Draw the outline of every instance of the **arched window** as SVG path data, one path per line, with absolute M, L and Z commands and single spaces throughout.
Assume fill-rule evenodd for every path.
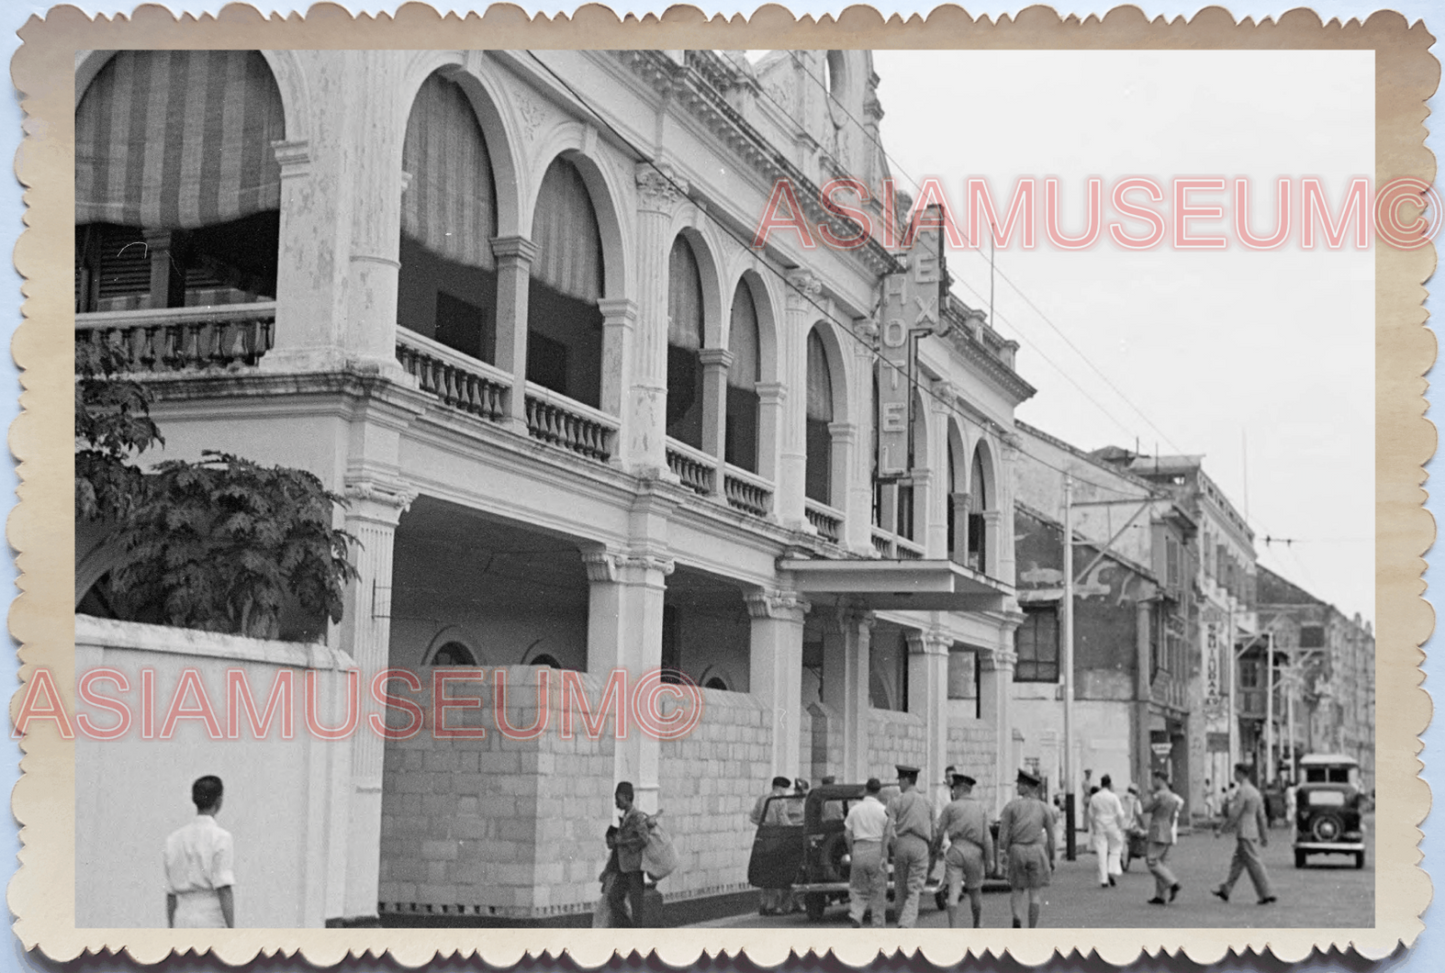
M 529 665 L 554 669 L 563 669 L 560 663 L 553 655 L 545 653 L 538 653 L 532 660 Z
M 597 219 L 589 191 L 577 166 L 560 156 L 551 163 L 543 178 L 533 220 L 533 241 L 539 249 L 533 262 L 529 290 L 527 372 L 528 380 L 595 408 L 600 403 L 603 318 L 597 306 L 603 292 L 603 257 Z
M 495 191 L 489 154 L 471 102 L 460 86 L 434 73 L 423 83 L 412 106 L 404 138 L 402 166 L 410 178 L 402 198 L 398 315 L 399 324 L 470 356 L 492 363 L 495 359 L 496 274 L 491 242 L 496 233 Z
M 458 641 L 449 641 L 436 649 L 428 663 L 434 667 L 472 667 L 477 665 L 475 657 L 471 650 L 464 644 Z
M 833 420 L 833 398 L 831 374 L 824 345 L 816 329 L 809 333 L 807 341 L 806 388 L 806 422 L 805 441 L 806 445 L 805 496 L 821 503 L 831 503 L 831 477 L 832 437 L 828 427 Z
M 958 486 L 958 465 L 953 437 L 949 436 L 947 444 L 947 488 L 949 492 L 946 499 L 947 532 L 949 559 L 957 563 L 964 563 L 958 529 L 958 505 L 953 494 L 962 492 Z
M 79 312 L 234 303 L 275 299 L 278 258 L 280 171 L 271 143 L 284 138 L 284 114 L 279 90 L 262 54 L 252 51 L 120 51 L 97 74 L 81 99 L 75 115 L 75 308 Z
M 758 468 L 759 398 L 756 387 L 761 377 L 757 312 L 751 292 L 745 282 L 739 282 L 732 304 L 728 347 L 732 357 L 727 379 L 725 441 L 725 462 L 754 473 Z
M 990 499 L 985 473 L 982 451 L 982 447 L 975 449 L 970 474 L 970 489 L 971 511 L 968 517 L 967 566 L 983 573 L 987 568 L 987 544 L 985 520 L 983 512 L 990 509 Z
M 703 383 L 699 352 L 702 346 L 703 322 L 703 299 L 700 273 L 693 249 L 684 237 L 678 236 L 673 243 L 669 257 L 667 388 L 667 436 L 697 448 L 702 446 Z

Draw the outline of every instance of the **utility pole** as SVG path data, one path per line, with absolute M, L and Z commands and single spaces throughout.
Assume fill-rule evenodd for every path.
M 1274 673 L 1275 669 L 1274 660 L 1273 638 L 1271 634 L 1266 646 L 1266 711 L 1265 730 L 1266 736 L 1264 773 L 1261 780 L 1267 784 L 1270 779 L 1271 769 L 1274 764 Z
M 1073 762 L 1074 643 L 1073 620 L 1074 581 L 1073 562 L 1072 497 L 1073 488 L 1071 475 L 1065 474 L 1063 486 L 1063 591 L 1061 603 L 1061 660 L 1064 682 L 1063 734 L 1064 738 L 1063 766 L 1065 782 L 1066 860 L 1074 861 L 1076 857 L 1075 814 L 1076 783 Z

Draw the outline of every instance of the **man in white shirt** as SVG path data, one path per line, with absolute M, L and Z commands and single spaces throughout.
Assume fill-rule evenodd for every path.
M 223 785 L 219 777 L 207 775 L 197 779 L 192 785 L 192 799 L 198 813 L 190 823 L 172 833 L 167 839 L 164 851 L 164 865 L 166 877 L 166 907 L 168 926 L 175 928 L 234 928 L 233 871 L 233 837 L 215 823 L 215 816 L 222 807 Z
M 850 879 L 850 920 L 854 928 L 860 928 L 864 914 L 871 909 L 871 926 L 882 929 L 886 923 L 887 874 L 885 848 L 891 841 L 891 825 L 886 809 L 879 799 L 882 784 L 876 777 L 866 781 L 864 798 L 850 808 L 844 823 L 844 835 L 851 856 Z
M 1091 827 L 1091 844 L 1096 855 L 1099 880 L 1101 887 L 1107 888 L 1115 885 L 1115 876 L 1122 875 L 1121 858 L 1123 843 L 1123 830 L 1126 822 L 1124 809 L 1118 797 L 1112 790 L 1111 776 L 1105 773 L 1100 779 L 1099 790 L 1090 798 L 1088 810 Z

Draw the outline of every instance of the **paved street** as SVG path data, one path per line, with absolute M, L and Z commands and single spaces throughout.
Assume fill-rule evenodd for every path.
M 1096 883 L 1095 856 L 1081 852 L 1076 862 L 1061 861 L 1048 894 L 1041 924 L 1056 927 L 1119 928 L 1176 927 L 1353 927 L 1372 923 L 1375 879 L 1371 821 L 1367 827 L 1368 859 L 1364 870 L 1356 870 L 1351 857 L 1340 855 L 1314 856 L 1305 870 L 1294 869 L 1288 830 L 1274 829 L 1264 856 L 1280 902 L 1260 907 L 1247 876 L 1242 876 L 1227 904 L 1208 893 L 1225 878 L 1235 841 L 1230 835 L 1216 839 L 1207 831 L 1182 836 L 1169 861 L 1184 887 L 1175 905 L 1163 907 L 1145 904 L 1153 893 L 1153 880 L 1142 860 L 1133 863 L 1114 889 L 1101 889 Z M 706 926 L 752 926 L 785 928 L 809 923 L 804 914 L 765 918 L 753 913 L 698 924 Z M 1007 893 L 985 893 L 983 922 L 986 927 L 1007 927 L 1012 923 Z M 928 901 L 920 912 L 920 927 L 946 927 L 946 916 Z M 825 925 L 847 927 L 846 906 L 832 906 L 822 921 Z

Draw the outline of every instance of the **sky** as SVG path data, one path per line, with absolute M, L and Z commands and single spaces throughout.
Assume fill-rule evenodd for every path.
M 994 325 L 1021 344 L 1016 368 L 1039 392 L 1017 410 L 1017 417 L 1087 451 L 1110 444 L 1165 454 L 1204 454 L 1204 468 L 1250 522 L 1260 563 L 1350 614 L 1374 620 L 1374 409 L 1373 252 L 1300 248 L 1298 231 L 1277 251 L 1250 251 L 1233 237 L 1233 193 L 1199 192 L 1192 204 L 1224 206 L 1225 219 L 1191 221 L 1192 232 L 1229 238 L 1224 251 L 1176 250 L 1168 242 L 1148 251 L 1125 251 L 1107 238 L 1085 250 L 1062 250 L 1047 243 L 1041 205 L 1036 248 L 1027 251 L 1018 236 L 994 255 Z M 966 234 L 967 179 L 987 178 L 1001 218 L 1019 176 L 1027 176 L 1059 179 L 1061 231 L 1082 233 L 1088 177 L 1102 177 L 1104 224 L 1119 217 L 1109 199 L 1120 178 L 1148 175 L 1168 189 L 1172 178 L 1248 177 L 1253 233 L 1266 236 L 1274 226 L 1275 185 L 1281 176 L 1320 178 L 1331 207 L 1338 209 L 1352 178 L 1373 173 L 1374 69 L 1372 52 L 904 52 L 875 51 L 884 144 L 898 187 L 917 194 L 918 181 L 937 176 Z M 955 295 L 974 307 L 989 306 L 990 272 L 986 247 L 949 256 Z M 1127 233 L 1144 235 L 1142 223 L 1126 223 Z M 1154 207 L 1168 217 L 1169 200 Z

